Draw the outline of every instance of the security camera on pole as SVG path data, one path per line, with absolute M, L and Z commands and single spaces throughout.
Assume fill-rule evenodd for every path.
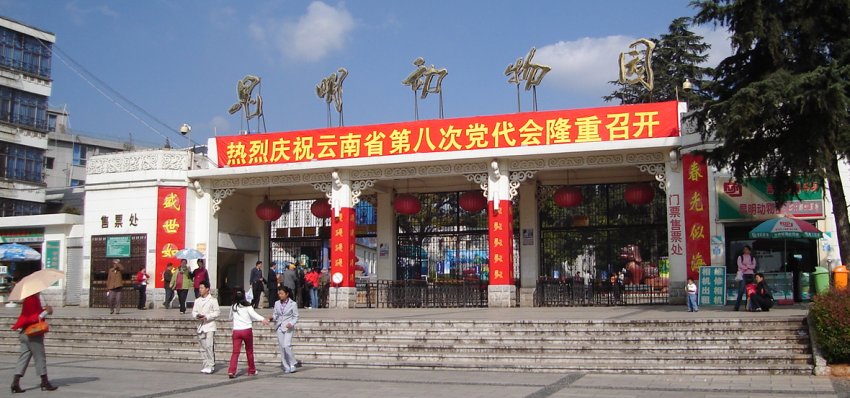
M 187 149 L 191 152 L 190 153 L 189 169 L 191 169 L 194 162 L 194 151 L 193 144 L 191 138 L 191 133 L 192 127 L 188 124 L 185 123 L 181 125 L 180 130 L 181 135 L 186 136 L 188 141 Z

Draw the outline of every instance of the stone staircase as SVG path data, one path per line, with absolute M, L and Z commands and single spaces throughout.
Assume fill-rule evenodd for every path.
M 658 320 L 489 321 L 485 320 L 301 320 L 294 340 L 296 357 L 307 367 L 363 367 L 413 369 L 462 369 L 466 370 L 659 374 L 813 374 L 811 343 L 802 316 L 775 318 Z M 83 319 L 56 317 L 50 319 L 51 330 L 46 341 L 48 357 L 67 355 L 80 357 L 123 358 L 138 360 L 173 360 L 200 364 L 193 320 L 169 317 L 141 319 L 102 316 Z M 254 323 L 255 356 L 259 365 L 280 365 L 276 339 L 269 327 Z M 230 359 L 230 322 L 220 321 L 216 340 L 216 354 L 220 369 Z M 3 329 L 0 333 L 0 354 L 15 355 L 19 351 L 16 332 Z M 0 325 L 11 325 L 15 318 L 0 315 Z

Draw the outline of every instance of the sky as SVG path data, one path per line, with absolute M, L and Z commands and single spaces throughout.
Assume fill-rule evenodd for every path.
M 616 88 L 608 83 L 618 77 L 618 57 L 635 39 L 661 36 L 674 18 L 696 15 L 688 0 L 541 0 L 531 1 L 477 0 L 429 1 L 387 0 L 311 1 L 293 0 L 259 1 L 191 0 L 104 1 L 94 0 L 0 0 L 0 15 L 57 35 L 52 66 L 53 87 L 49 105 L 70 111 L 70 127 L 76 133 L 162 147 L 167 137 L 174 146 L 186 146 L 189 140 L 178 133 L 184 122 L 192 126 L 191 142 L 203 145 L 214 135 L 236 135 L 242 130 L 274 132 L 327 128 L 327 105 L 316 93 L 316 84 L 343 66 L 349 73 L 343 84 L 343 111 L 345 126 L 401 122 L 414 120 L 414 97 L 411 88 L 401 83 L 415 68 L 413 60 L 422 56 L 426 65 L 449 71 L 442 83 L 444 118 L 513 113 L 517 111 L 516 85 L 508 83 L 505 68 L 536 47 L 534 62 L 552 67 L 537 89 L 538 110 L 574 109 L 613 105 L 601 99 Z M 237 83 L 248 74 L 262 78 L 254 93 L 262 95 L 265 127 L 252 120 L 247 127 L 241 115 L 227 112 L 237 101 Z M 712 48 L 707 66 L 714 66 L 731 52 L 726 33 L 708 25 L 693 28 Z M 433 93 L 419 103 L 419 119 L 437 119 L 439 97 Z M 521 91 L 522 111 L 531 111 L 532 94 Z M 337 113 L 332 107 L 334 127 L 337 123 Z

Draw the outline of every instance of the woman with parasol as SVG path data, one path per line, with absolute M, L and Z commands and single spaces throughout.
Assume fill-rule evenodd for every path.
M 11 393 L 21 393 L 26 391 L 20 387 L 20 380 L 25 373 L 31 358 L 35 357 L 36 370 L 41 378 L 41 390 L 53 391 L 59 388 L 50 383 L 47 376 L 46 359 L 44 344 L 44 334 L 29 336 L 24 332 L 27 327 L 45 319 L 48 315 L 52 315 L 53 311 L 52 307 L 41 302 L 40 294 L 36 293 L 24 299 L 21 313 L 17 321 L 10 329 L 19 330 L 20 354 L 15 368 L 15 372 L 11 388 Z

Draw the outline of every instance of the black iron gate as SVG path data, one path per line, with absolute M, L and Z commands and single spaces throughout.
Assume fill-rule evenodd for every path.
M 631 184 L 601 184 L 579 186 L 582 202 L 574 207 L 560 208 L 550 200 L 560 186 L 545 186 L 540 188 L 540 229 L 541 233 L 540 270 L 535 299 L 538 306 L 615 305 L 630 304 L 664 304 L 668 302 L 667 286 L 669 271 L 667 258 L 666 194 L 654 184 L 649 185 L 655 195 L 645 204 L 629 204 L 624 197 Z

